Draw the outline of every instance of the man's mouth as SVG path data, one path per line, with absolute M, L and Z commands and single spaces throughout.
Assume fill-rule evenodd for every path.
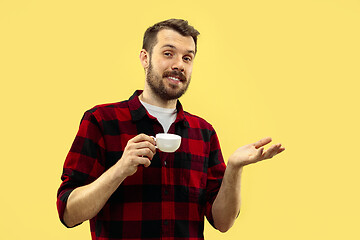
M 170 81 L 176 84 L 179 84 L 180 82 L 184 82 L 186 81 L 186 77 L 181 73 L 176 71 L 171 71 L 173 72 L 166 72 L 164 73 L 164 77 L 165 77 Z
M 174 77 L 169 76 L 171 77 L 166 77 L 169 79 L 176 82 L 180 82 L 182 81 L 178 78 Z

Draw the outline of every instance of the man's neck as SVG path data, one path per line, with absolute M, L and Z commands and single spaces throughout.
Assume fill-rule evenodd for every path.
M 175 109 L 177 104 L 177 99 L 171 100 L 165 100 L 161 98 L 155 94 L 151 92 L 151 90 L 144 89 L 143 93 L 139 96 L 139 99 L 144 102 L 152 105 L 164 108 Z

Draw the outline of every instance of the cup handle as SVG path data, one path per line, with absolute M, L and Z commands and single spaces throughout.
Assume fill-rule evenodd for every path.
M 154 140 L 156 144 L 156 138 L 153 136 L 149 136 L 154 139 Z M 156 149 L 158 149 L 157 145 L 155 144 Z

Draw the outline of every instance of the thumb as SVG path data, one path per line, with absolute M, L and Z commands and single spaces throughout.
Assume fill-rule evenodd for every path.
M 262 156 L 264 151 L 264 147 L 260 147 L 262 148 L 259 148 L 254 156 L 254 159 L 252 159 L 256 162 L 262 160 Z

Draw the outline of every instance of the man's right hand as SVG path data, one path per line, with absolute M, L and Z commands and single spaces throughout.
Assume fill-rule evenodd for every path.
M 156 152 L 155 141 L 152 137 L 144 134 L 140 134 L 129 140 L 125 148 L 122 156 L 118 162 L 116 163 L 117 167 L 123 176 L 127 177 L 132 175 L 136 172 L 139 165 L 143 165 L 147 168 L 151 163 L 151 161 Z

